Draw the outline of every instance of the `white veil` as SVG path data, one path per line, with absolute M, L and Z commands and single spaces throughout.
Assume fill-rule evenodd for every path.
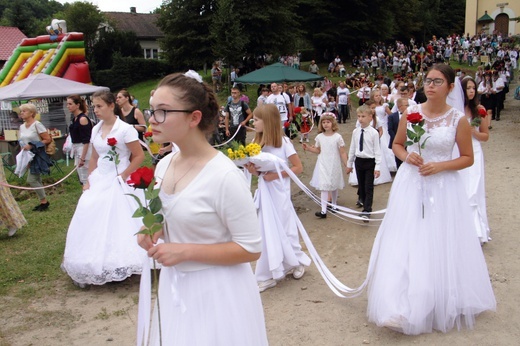
M 455 79 L 455 85 L 451 92 L 448 94 L 446 102 L 452 107 L 464 113 L 464 107 L 465 109 L 464 100 L 464 92 L 459 78 L 457 76 Z

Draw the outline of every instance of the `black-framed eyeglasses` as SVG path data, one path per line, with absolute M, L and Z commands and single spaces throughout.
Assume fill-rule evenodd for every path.
M 445 80 L 441 78 L 437 78 L 433 79 L 429 78 L 426 78 L 424 81 L 424 85 L 427 86 L 431 85 L 433 82 L 433 85 L 438 86 L 444 85 L 443 84 Z
M 145 115 L 149 118 L 153 116 L 156 122 L 158 123 L 162 123 L 165 121 L 167 112 L 168 113 L 191 113 L 194 111 L 192 110 L 170 110 L 158 109 L 154 110 L 152 109 L 148 109 L 150 110 L 145 110 Z

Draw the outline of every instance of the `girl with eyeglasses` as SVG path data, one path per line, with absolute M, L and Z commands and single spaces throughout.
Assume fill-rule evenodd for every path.
M 429 333 L 435 329 L 445 333 L 454 328 L 474 328 L 476 316 L 484 311 L 495 310 L 496 304 L 484 256 L 478 239 L 475 235 L 474 225 L 462 177 L 457 171 L 473 165 L 473 155 L 470 126 L 463 113 L 447 104 L 448 94 L 455 88 L 455 72 L 446 64 L 437 64 L 432 67 L 426 76 L 424 89 L 428 99 L 425 103 L 409 107 L 401 118 L 398 130 L 393 143 L 394 154 L 403 161 L 396 175 L 391 189 L 386 213 L 375 240 L 370 259 L 368 278 L 368 320 L 374 323 L 410 335 Z M 407 130 L 413 130 L 407 116 L 416 120 L 424 119 L 424 125 L 420 125 L 425 132 L 420 141 L 424 145 L 419 152 L 418 143 L 407 144 Z M 452 159 L 453 146 L 458 147 L 461 156 Z M 458 89 L 458 99 L 463 97 L 462 90 Z
M 166 76 L 159 84 L 155 92 L 151 106 L 155 110 L 150 120 L 154 143 L 172 142 L 179 148 L 178 152 L 168 155 L 159 162 L 155 171 L 156 184 L 162 204 L 161 212 L 164 217 L 163 229 L 151 239 L 146 235 L 138 235 L 139 245 L 162 266 L 159 284 L 160 315 L 161 327 L 159 332 L 158 308 L 153 310 L 150 345 L 158 345 L 161 338 L 163 345 L 267 345 L 264 317 L 259 293 L 250 263 L 258 259 L 263 248 L 255 206 L 243 173 L 223 153 L 216 150 L 206 140 L 214 131 L 219 119 L 219 106 L 215 94 L 196 72 L 190 71 L 184 74 L 179 73 Z M 147 317 L 139 319 L 138 326 L 140 333 L 148 322 L 150 308 L 142 308 L 139 313 Z M 147 343 L 142 332 L 137 343 Z M 150 284 L 149 280 L 141 280 L 142 289 Z M 160 237 L 165 243 L 156 243 Z

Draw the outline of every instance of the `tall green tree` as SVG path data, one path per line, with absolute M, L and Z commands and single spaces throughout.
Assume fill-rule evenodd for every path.
M 143 52 L 136 35 L 134 32 L 128 32 L 114 31 L 106 32 L 104 31 L 99 33 L 98 39 L 93 47 L 92 64 L 93 62 L 97 70 L 112 69 L 114 54 L 117 52 L 120 57 L 143 57 Z
M 213 14 L 215 10 L 215 0 L 173 0 L 161 6 L 160 15 L 157 23 L 166 36 L 160 42 L 164 57 L 177 69 L 182 69 L 188 67 L 199 68 L 205 64 L 210 63 L 214 60 L 211 47 L 212 36 L 210 32 L 210 27 Z
M 100 24 L 106 20 L 104 15 L 102 14 L 97 6 L 87 2 L 74 2 L 65 8 L 63 14 L 67 24 L 68 31 L 83 32 L 86 52 L 86 58 L 90 61 L 92 57 L 94 44 L 95 44 L 97 32 Z
M 234 10 L 234 0 L 216 0 L 216 10 L 213 16 L 210 28 L 211 36 L 211 45 L 213 56 L 224 58 L 224 61 L 235 66 L 239 63 L 244 55 L 246 45 L 250 39 L 244 33 L 244 29 L 240 19 L 240 15 Z
M 54 13 L 63 9 L 65 5 L 53 0 L 19 0 L 15 1 L 1 0 L 0 3 L 0 25 L 12 26 L 17 27 L 25 34 L 30 37 L 46 34 L 45 26 L 50 25 Z

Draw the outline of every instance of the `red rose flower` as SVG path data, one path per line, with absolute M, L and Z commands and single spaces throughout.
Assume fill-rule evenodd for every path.
M 135 187 L 133 188 L 147 189 L 154 177 L 154 171 L 152 168 L 148 167 L 140 167 L 135 171 L 131 174 L 127 182 L 128 184 L 129 185 Z
M 114 146 L 118 143 L 117 142 L 116 138 L 108 138 L 107 140 L 107 144 L 110 146 Z
M 485 108 L 479 108 L 478 110 L 478 114 L 483 118 L 487 116 L 487 112 Z
M 417 124 L 421 122 L 423 118 L 422 117 L 419 112 L 415 112 L 407 115 L 407 121 L 413 124 Z
M 301 113 L 301 109 L 302 111 L 301 107 L 295 107 L 294 109 L 294 113 L 297 114 L 297 113 Z
M 290 124 L 287 120 L 284 124 L 284 128 L 289 128 Z
M 148 138 L 153 136 L 153 133 L 151 132 L 145 132 L 143 136 L 145 137 L 143 138 Z

